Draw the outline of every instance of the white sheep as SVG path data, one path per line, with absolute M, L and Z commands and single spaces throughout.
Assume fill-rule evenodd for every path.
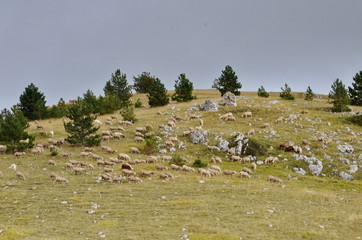
M 182 170 L 182 167 L 175 164 L 171 164 L 171 169 L 176 170 Z
M 100 120 L 96 119 L 94 120 L 94 124 L 102 125 L 102 122 Z
M 50 131 L 49 134 L 50 137 L 54 137 L 54 131 Z
M 154 174 L 154 172 L 146 170 L 141 170 L 139 173 L 140 176 L 143 177 L 149 177 Z
M 122 174 L 126 175 L 124 176 L 136 175 L 136 173 L 134 171 L 126 169 L 122 169 Z
M 198 170 L 201 176 L 210 177 L 211 177 L 211 174 L 208 170 L 200 168 Z
M 131 148 L 130 147 L 131 153 L 138 154 L 140 154 L 140 150 L 136 147 L 132 147 Z
M 137 136 L 133 139 L 138 143 L 140 143 L 145 141 L 145 139 L 141 137 Z
M 168 172 L 164 173 L 160 173 L 159 176 L 160 179 L 173 179 L 174 178 L 172 174 L 170 173 L 166 173 Z
M 7 146 L 5 145 L 0 145 L 0 153 L 5 153 L 7 149 Z
M 60 176 L 55 176 L 54 181 L 55 182 L 65 183 L 68 184 L 69 183 L 68 179 L 65 178 Z
M 76 167 L 72 167 L 74 168 L 72 169 L 74 174 L 76 174 L 74 175 L 78 174 L 88 171 L 84 168 Z
M 10 165 L 9 169 L 13 169 L 11 170 L 16 171 L 17 167 L 18 166 L 14 163 Z
M 155 166 L 156 170 L 167 170 L 168 168 L 166 166 L 162 165 L 157 165 Z
M 254 172 L 250 169 L 245 167 L 241 170 L 244 172 L 248 173 L 250 175 L 254 174 L 252 173 Z
M 250 178 L 251 177 L 248 173 L 244 171 L 240 171 L 239 175 L 242 179 L 243 177 Z
M 183 171 L 190 172 L 195 172 L 195 169 L 186 165 L 183 165 L 182 168 Z
M 118 159 L 122 160 L 126 160 L 127 161 L 131 160 L 131 159 L 128 154 L 123 153 L 119 153 L 118 155 Z
M 25 180 L 25 175 L 21 172 L 17 171 L 19 172 L 16 172 L 16 176 L 20 179 Z
M 249 112 L 244 112 L 242 115 L 243 119 L 244 118 L 252 117 L 252 112 L 248 111 Z
M 229 170 L 225 170 L 223 171 L 224 175 L 228 175 L 231 176 L 237 173 L 236 172 L 236 171 Z
M 252 129 L 248 130 L 247 134 L 248 136 L 255 135 L 255 129 Z
M 57 166 L 56 162 L 53 160 L 49 160 L 48 163 L 49 166 Z
M 278 183 L 282 184 L 283 182 L 284 181 L 276 177 L 269 175 L 268 177 L 268 181 L 271 182 Z
M 128 178 L 129 182 L 134 183 L 141 183 L 144 181 L 138 177 L 133 176 L 129 176 Z

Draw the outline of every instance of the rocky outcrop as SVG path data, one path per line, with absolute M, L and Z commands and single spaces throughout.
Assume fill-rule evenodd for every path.
M 227 92 L 223 95 L 222 100 L 225 106 L 237 106 L 235 94 L 234 94 L 230 92 Z
M 218 108 L 218 104 L 210 100 L 206 100 L 204 103 L 200 104 L 200 109 L 204 111 L 216 111 L 220 110 Z
M 192 143 L 196 144 L 201 143 L 206 143 L 208 140 L 206 136 L 207 136 L 207 131 L 205 130 L 199 130 L 201 131 L 196 131 L 191 133 L 190 135 L 190 139 Z
M 342 170 L 339 174 L 340 177 L 344 180 L 349 181 L 353 180 L 353 176 L 343 171 Z

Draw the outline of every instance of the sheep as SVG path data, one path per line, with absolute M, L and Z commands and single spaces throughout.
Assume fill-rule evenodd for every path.
M 105 162 L 102 160 L 97 160 L 97 165 L 100 166 L 105 166 Z
M 25 180 L 25 175 L 21 172 L 17 171 L 19 172 L 16 172 L 16 176 L 20 179 Z
M 229 117 L 234 115 L 230 112 L 225 114 L 224 114 L 219 117 L 220 120 L 227 120 L 228 118 Z
M 68 158 L 73 154 L 71 153 L 62 153 L 61 157 L 62 155 L 62 158 Z
M 247 173 L 249 172 L 241 171 L 240 170 L 239 175 L 241 178 L 245 177 L 246 178 L 250 178 L 251 176 Z
M 124 169 L 129 170 L 133 170 L 133 167 L 129 164 L 126 163 L 122 164 L 121 168 Z
M 167 125 L 172 128 L 176 127 L 176 123 L 173 121 L 171 120 L 167 122 Z
M 133 123 L 129 121 L 118 121 L 119 126 L 120 125 L 124 125 L 129 126 L 133 125 Z
M 80 162 L 76 160 L 68 160 L 70 161 L 68 162 L 74 166 L 78 165 Z
M 171 164 L 171 169 L 176 170 L 182 170 L 182 167 L 175 164 Z
M 221 173 L 217 171 L 217 170 L 209 168 L 208 171 L 210 172 L 211 176 L 216 176 L 220 174 Z
M 19 140 L 19 143 L 29 143 L 29 138 L 28 138 L 24 140 Z
M 164 114 L 162 112 L 158 111 L 157 114 L 158 115 L 162 116 Z
M 145 170 L 141 170 L 139 173 L 140 176 L 143 177 L 149 177 L 154 174 L 154 172 Z
M 176 145 L 171 141 L 168 140 L 166 141 L 165 142 L 166 147 L 173 147 Z
M 37 130 L 41 130 L 39 129 L 43 130 L 45 128 L 41 125 L 40 124 L 36 125 Z
M 54 180 L 54 184 L 56 182 L 64 183 L 68 184 L 69 183 L 68 179 L 65 178 L 60 176 L 55 176 Z
M 236 171 L 229 170 L 225 170 L 223 171 L 224 175 L 228 175 L 231 176 L 237 173 L 236 172 Z
M 176 137 L 169 137 L 169 139 L 168 140 L 174 143 L 179 143 L 180 142 L 178 138 Z
M 182 136 L 184 137 L 189 136 L 192 132 L 189 130 L 185 131 L 183 131 Z
M 54 137 L 54 131 L 50 131 L 49 134 L 50 137 Z
M 85 147 L 84 150 L 86 152 L 94 152 L 95 150 L 95 148 L 87 147 Z
M 110 175 L 106 173 L 107 174 L 102 174 L 101 177 L 102 180 L 106 181 L 110 181 L 111 180 L 111 176 Z
M 173 179 L 174 178 L 172 174 L 170 173 L 164 172 L 166 173 L 160 173 L 159 176 L 160 179 Z
M 201 176 L 210 177 L 211 177 L 211 174 L 208 170 L 200 168 L 198 170 Z
M 255 129 L 252 129 L 248 130 L 247 134 L 248 136 L 255 135 Z
M 222 162 L 221 158 L 217 156 L 213 156 L 211 159 L 211 163 L 215 163 L 213 164 L 218 163 L 222 164 Z
M 300 112 L 303 114 L 308 114 L 309 112 L 309 110 L 305 109 Z
M 133 139 L 138 143 L 141 143 L 145 141 L 145 139 L 141 137 L 137 136 Z
M 153 163 L 158 161 L 158 157 L 154 156 L 149 156 L 147 159 L 147 163 Z
M 275 123 L 280 123 L 284 121 L 284 118 L 283 117 L 279 117 L 279 118 L 275 120 Z
M 219 151 L 220 149 L 216 146 L 208 145 L 207 148 L 209 151 Z
M 208 168 L 211 169 L 218 171 L 220 173 L 221 172 L 221 168 L 219 166 L 213 165 Z
M 234 116 L 230 116 L 225 120 L 228 121 L 236 121 L 235 117 Z
M 137 132 L 141 132 L 141 133 L 146 131 L 146 128 L 144 127 L 136 127 L 135 131 Z
M 109 168 L 104 168 L 103 171 L 104 172 L 106 173 L 113 172 L 113 169 Z
M 250 169 L 245 167 L 241 170 L 244 172 L 248 173 L 250 175 L 254 174 L 252 173 L 254 172 Z
M 43 150 L 39 148 L 35 148 L 37 149 L 32 149 L 31 151 L 33 155 L 37 155 L 43 152 Z
M 231 160 L 235 162 L 239 162 L 243 159 L 239 156 L 233 155 L 232 157 L 231 155 Z
M 10 165 L 9 169 L 13 169 L 11 170 L 16 171 L 17 167 L 18 166 L 14 163 Z
M 118 164 L 116 163 L 121 163 L 124 161 L 117 159 L 119 158 L 109 157 L 109 160 L 112 162 Z
M 276 177 L 269 175 L 268 177 L 268 181 L 271 182 L 278 183 L 282 184 L 283 182 L 284 181 Z
M 182 168 L 183 171 L 190 172 L 195 172 L 195 169 L 186 165 L 183 165 Z
M 192 114 L 189 116 L 189 120 L 198 119 L 198 116 L 196 114 Z
M 129 157 L 130 156 L 124 153 L 119 153 L 118 155 L 118 159 L 123 160 L 125 160 L 128 161 L 132 159 Z
M 67 169 L 73 169 L 74 166 L 70 163 L 65 163 L 64 168 Z
M 348 141 L 352 142 L 350 141 L 354 141 L 358 138 L 357 137 L 356 135 L 352 135 L 348 138 Z
M 0 145 L 0 153 L 5 153 L 7 149 L 7 146 L 5 145 Z
M 93 153 L 89 152 L 81 152 L 80 155 L 82 157 L 87 157 Z
M 103 160 L 103 157 L 99 155 L 95 154 L 92 154 L 91 156 L 92 160 L 96 161 L 97 160 Z
M 174 119 L 177 121 L 183 121 L 183 118 L 180 116 L 176 116 L 178 115 L 174 116 Z
M 303 145 L 307 145 L 308 146 L 312 144 L 308 141 L 304 139 L 303 138 L 302 143 Z
M 111 181 L 115 183 L 120 183 L 126 180 L 126 177 L 124 177 L 122 175 L 118 176 L 119 177 L 115 176 L 111 177 Z
M 251 162 L 251 158 L 248 156 L 246 157 L 244 157 L 240 159 L 240 163 L 247 163 L 245 162 L 250 163 Z
M 266 128 L 270 127 L 270 124 L 268 123 L 263 123 L 261 126 L 261 128 Z
M 253 171 L 255 171 L 257 167 L 256 163 L 252 162 L 251 164 Z
M 48 163 L 49 166 L 57 166 L 56 162 L 53 160 L 49 160 Z
M 92 122 L 94 122 L 94 124 L 102 125 L 102 122 L 99 120 L 96 119 Z
M 141 183 L 144 181 L 138 177 L 130 176 L 129 176 L 128 180 L 130 181 L 128 182 L 135 183 Z
M 303 150 L 301 147 L 297 146 L 293 146 L 294 153 L 295 152 L 301 154 L 302 154 Z
M 74 174 L 77 175 L 75 174 L 80 174 L 80 173 L 88 171 L 84 168 L 76 167 L 72 167 L 74 168 L 72 169 Z
M 149 133 L 148 131 L 145 135 L 145 137 L 149 138 L 150 137 L 156 134 L 154 133 L 156 132 L 151 131 Z
M 113 137 L 111 136 L 102 136 L 102 140 L 104 141 L 108 141 Z
M 144 137 L 144 134 L 140 132 L 135 132 L 135 136 L 138 137 Z
M 136 173 L 134 171 L 126 169 L 122 169 L 122 174 L 126 175 L 124 176 L 136 175 Z
M 271 163 L 272 164 L 276 163 L 274 162 L 279 162 L 279 159 L 276 157 L 275 157 L 270 156 L 266 158 L 264 162 L 264 163 L 268 165 L 269 164 Z
M 138 154 L 140 154 L 140 150 L 136 147 L 131 147 L 130 151 L 131 149 L 131 153 Z
M 113 134 L 113 138 L 118 139 L 125 138 L 124 134 L 120 132 L 116 132 L 114 133 Z
M 243 119 L 244 118 L 252 117 L 252 112 L 248 111 L 249 112 L 244 112 L 242 115 Z
M 116 153 L 117 151 L 113 149 L 109 148 L 106 150 L 108 154 Z
M 204 126 L 204 122 L 203 119 L 199 118 L 199 124 L 202 128 Z
M 166 166 L 162 165 L 157 165 L 155 166 L 156 170 L 167 170 L 168 168 Z
M 168 161 L 172 160 L 172 156 L 169 156 L 165 155 L 160 157 L 161 161 Z
M 56 175 L 57 177 L 58 175 L 52 172 L 50 175 L 51 180 L 52 179 L 55 179 Z
M 131 159 L 128 163 L 133 165 L 138 164 L 146 164 L 147 163 L 146 160 L 136 159 L 132 160 Z
M 14 155 L 14 157 L 19 158 L 27 153 L 23 152 L 15 152 Z

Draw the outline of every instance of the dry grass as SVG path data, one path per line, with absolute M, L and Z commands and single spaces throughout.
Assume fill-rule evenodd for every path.
M 290 153 L 285 153 L 277 149 L 278 143 L 292 141 L 299 146 L 302 139 L 309 139 L 319 131 L 329 133 L 338 132 L 338 136 L 326 149 L 322 149 L 320 142 L 311 140 L 312 153 L 319 159 L 324 159 L 325 152 L 334 158 L 333 166 L 339 169 L 348 168 L 337 160 L 336 149 L 337 141 L 345 142 L 350 134 L 342 127 L 347 126 L 357 133 L 361 132 L 361 128 L 344 122 L 335 114 L 321 110 L 330 106 L 324 98 L 308 102 L 298 98 L 294 101 L 280 101 L 276 104 L 267 103 L 273 100 L 280 100 L 275 92 L 269 99 L 257 98 L 255 93 L 241 93 L 245 98 L 239 99 L 237 108 L 222 108 L 218 113 L 196 112 L 203 115 L 205 127 L 212 134 L 226 137 L 237 131 L 246 133 L 251 125 L 258 133 L 252 138 L 265 145 L 275 147 L 267 154 L 282 155 L 279 159 L 289 159 L 273 166 L 259 166 L 251 179 L 242 179 L 238 177 L 217 176 L 200 183 L 201 177 L 194 173 L 173 172 L 175 179 L 168 181 L 160 181 L 156 175 L 140 184 L 96 182 L 102 168 L 80 175 L 74 175 L 69 171 L 62 168 L 67 159 L 63 159 L 59 156 L 51 157 L 48 151 L 38 156 L 27 155 L 20 159 L 16 159 L 11 155 L 0 155 L 0 169 L 4 175 L 0 180 L 0 227 L 3 231 L 0 235 L 0 239 L 101 239 L 101 232 L 106 235 L 106 239 L 177 239 L 186 234 L 191 240 L 228 239 L 353 239 L 362 238 L 361 224 L 362 220 L 361 204 L 362 198 L 361 169 L 355 176 L 357 180 L 346 182 L 330 174 L 331 169 L 325 167 L 323 172 L 327 177 L 301 176 L 296 174 L 290 169 L 295 166 L 306 168 L 301 161 L 294 160 Z M 165 107 L 136 109 L 135 114 L 140 121 L 125 131 L 126 139 L 103 143 L 120 152 L 128 153 L 132 158 L 146 158 L 146 156 L 130 154 L 130 146 L 142 147 L 144 145 L 133 142 L 133 132 L 135 127 L 150 124 L 157 130 L 157 125 L 166 123 L 167 119 L 174 114 L 187 118 L 186 109 L 193 104 L 198 104 L 208 99 L 219 99 L 219 93 L 211 90 L 199 90 L 194 92 L 198 98 L 190 103 L 173 103 Z M 208 163 L 212 155 L 203 145 L 194 145 L 187 141 L 187 150 L 179 150 L 178 154 L 184 156 L 192 163 L 197 157 Z M 312 127 L 310 122 L 304 120 L 298 121 L 299 125 L 273 122 L 279 117 L 299 113 L 303 109 L 308 109 L 311 113 L 301 117 L 318 118 L 324 120 Z M 61 119 L 41 121 L 46 131 L 54 130 L 56 139 L 66 137 Z M 49 176 L 52 171 L 69 179 L 69 184 L 53 184 Z M 232 111 L 237 122 L 220 123 L 217 114 Z M 82 149 L 64 146 L 60 152 L 73 152 L 71 159 L 92 162 L 78 157 Z M 268 138 L 260 127 L 263 122 L 269 122 L 278 135 Z M 223 161 L 222 169 L 240 170 L 247 165 Z M 25 173 L 26 181 L 18 180 L 14 172 L 7 167 L 16 162 L 19 171 Z M 189 126 L 198 126 L 198 121 L 179 122 L 177 132 L 181 133 Z M 273 175 L 285 180 L 284 186 L 267 182 L 267 175 Z M 349 142 L 356 150 L 355 157 L 361 154 L 359 141 Z M 154 169 L 154 164 L 135 165 L 137 172 L 141 169 Z M 254 118 L 242 119 L 241 113 L 246 110 L 253 112 Z M 52 159 L 59 163 L 57 167 L 48 167 L 48 159 Z M 135 95 L 134 99 L 140 98 L 146 104 L 146 95 Z M 105 157 L 116 156 L 103 153 L 97 147 L 97 153 Z M 173 114 L 160 116 L 155 113 L 159 111 Z M 37 136 L 37 141 L 47 141 L 46 137 Z M 120 166 L 114 166 L 114 171 L 120 173 Z M 29 130 L 36 134 L 34 123 Z M 98 118 L 103 122 L 108 116 L 102 116 Z M 108 126 L 102 125 L 101 130 L 105 130 Z M 225 154 L 216 153 L 224 158 Z M 96 211 L 90 215 L 89 210 Z M 188 138 L 180 137 L 183 141 Z M 289 175 L 298 179 L 289 178 Z

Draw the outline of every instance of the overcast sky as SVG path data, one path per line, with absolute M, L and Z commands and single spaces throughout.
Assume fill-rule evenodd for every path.
M 362 69 L 362 0 L 356 0 L 156 0 L 63 0 L 59 1 L 39 0 L 0 0 L 0 109 L 7 108 L 19 102 L 19 97 L 27 85 L 34 83 L 46 96 L 47 104 L 56 104 L 61 97 L 67 100 L 76 98 L 90 89 L 97 95 L 103 94 L 103 87 L 114 71 L 118 68 L 127 75 L 129 83 L 133 83 L 132 77 L 146 71 L 159 78 L 168 89 L 173 89 L 175 81 L 180 73 L 184 73 L 193 82 L 196 89 L 209 89 L 226 65 L 231 65 L 237 74 L 243 86 L 241 91 L 256 91 L 262 84 L 269 91 L 279 91 L 285 82 L 295 91 L 305 91 L 309 84 L 315 93 L 329 93 L 332 82 L 339 77 L 347 86 L 351 85 L 353 76 Z

